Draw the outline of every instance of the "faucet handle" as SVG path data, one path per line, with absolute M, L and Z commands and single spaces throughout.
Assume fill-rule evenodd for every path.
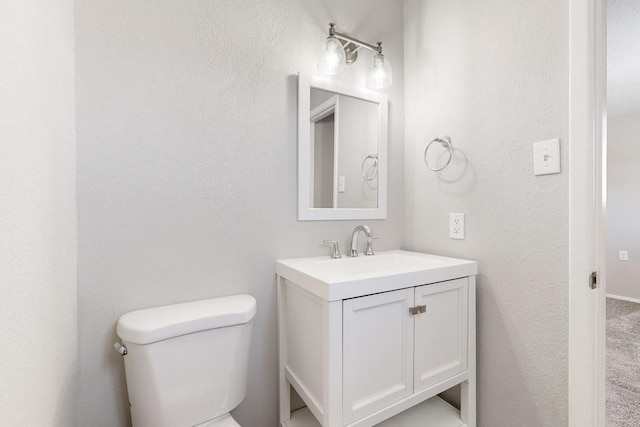
M 367 238 L 367 246 L 364 255 L 367 256 L 371 256 L 375 254 L 373 250 L 373 240 L 377 240 L 379 238 L 374 236 L 373 236 Z
M 332 252 L 333 252 L 331 256 L 332 259 L 340 259 L 342 256 L 340 252 L 339 245 L 340 244 L 336 241 L 332 240 L 325 240 L 324 239 L 323 244 L 328 245 L 332 245 Z

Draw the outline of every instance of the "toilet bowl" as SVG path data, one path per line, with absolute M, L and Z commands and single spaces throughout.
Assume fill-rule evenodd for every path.
M 131 312 L 120 317 L 117 324 L 117 333 L 123 343 L 119 350 L 123 354 L 128 394 L 133 427 L 240 427 L 229 412 L 242 402 L 246 394 L 249 348 L 253 318 L 256 312 L 256 300 L 248 294 L 230 296 L 153 308 Z

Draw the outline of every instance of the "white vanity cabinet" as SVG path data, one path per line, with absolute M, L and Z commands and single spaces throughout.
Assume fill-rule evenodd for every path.
M 345 300 L 343 306 L 343 421 L 346 425 L 384 408 L 393 403 L 463 372 L 467 370 L 468 290 L 467 278 L 383 293 Z M 424 307 L 424 311 L 414 315 L 410 311 L 411 307 Z
M 328 261 L 322 268 L 336 269 L 327 275 L 295 264 L 298 260 L 278 261 L 278 311 L 280 424 L 289 427 L 313 427 L 418 426 L 440 427 L 475 426 L 475 275 L 478 269 L 474 262 L 394 250 L 386 255 L 406 254 L 420 258 L 452 262 L 431 263 L 423 271 L 414 265 L 400 272 L 390 269 L 366 270 L 377 265 L 373 256 L 359 264 L 357 259 Z M 462 412 L 458 412 L 435 395 L 462 383 Z M 289 387 L 294 388 L 303 400 L 307 408 L 292 412 Z M 337 272 L 342 268 L 356 273 L 345 276 Z M 405 417 L 402 422 L 394 422 L 395 417 Z M 327 261 L 317 257 L 317 264 Z

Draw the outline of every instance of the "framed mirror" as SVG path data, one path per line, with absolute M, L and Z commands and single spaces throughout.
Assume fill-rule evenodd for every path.
M 300 74 L 298 82 L 298 220 L 328 220 L 385 219 L 387 207 L 387 158 L 388 100 L 386 95 L 363 88 L 359 88 L 314 76 Z

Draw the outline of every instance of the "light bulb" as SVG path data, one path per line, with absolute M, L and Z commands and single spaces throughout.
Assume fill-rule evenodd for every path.
M 367 83 L 367 87 L 371 89 L 382 89 L 391 86 L 392 82 L 392 70 L 389 62 L 382 53 L 379 53 L 374 56 L 374 65 L 368 76 Z
M 320 73 L 331 75 L 336 75 L 342 72 L 346 66 L 346 57 L 343 45 L 335 36 L 329 36 L 324 45 L 319 59 L 317 64 L 317 68 Z

